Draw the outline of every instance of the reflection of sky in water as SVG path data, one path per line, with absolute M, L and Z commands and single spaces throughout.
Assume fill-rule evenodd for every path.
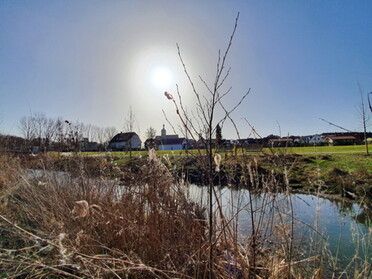
M 349 259 L 355 254 L 356 248 L 355 241 L 364 237 L 366 241 L 371 241 L 371 236 L 368 238 L 368 227 L 354 221 L 353 217 L 361 211 L 357 205 L 346 206 L 339 202 L 332 202 L 329 200 L 311 195 L 295 194 L 291 196 L 294 212 L 296 238 L 301 240 L 303 247 L 312 245 L 323 238 L 316 234 L 314 228 L 328 241 L 327 246 L 334 257 L 338 251 L 338 259 Z M 225 216 L 229 217 L 236 213 L 238 208 L 243 208 L 239 213 L 239 233 L 243 235 L 249 235 L 251 222 L 249 201 L 250 199 L 248 190 L 232 190 L 226 187 L 222 188 L 215 187 L 216 192 L 224 211 Z M 281 212 L 281 216 L 286 220 L 289 220 L 290 214 L 289 198 L 282 194 L 276 195 L 274 203 L 270 203 L 272 198 L 269 194 L 262 194 L 259 197 L 252 195 L 252 200 L 253 208 L 259 208 L 266 204 L 265 223 L 273 222 L 267 215 L 274 206 Z M 207 205 L 208 201 L 208 187 L 199 187 L 191 184 L 190 198 L 200 201 Z M 255 217 L 258 220 L 262 211 L 257 210 Z M 370 257 L 372 257 L 372 246 L 369 250 Z M 363 251 L 359 248 L 359 254 L 363 256 Z
M 357 222 L 351 217 L 357 215 L 361 211 L 357 205 L 350 206 L 345 210 L 342 209 L 342 203 L 338 202 L 332 202 L 328 200 L 309 195 L 294 195 L 294 199 L 296 206 L 296 214 L 300 220 L 317 228 L 328 240 L 328 247 L 334 255 L 338 251 L 340 258 L 348 258 L 355 254 L 355 242 L 360 238 L 368 234 L 368 228 L 364 225 Z

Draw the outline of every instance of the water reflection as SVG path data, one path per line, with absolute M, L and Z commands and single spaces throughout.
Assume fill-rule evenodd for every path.
M 297 194 L 286 195 L 284 194 L 270 194 L 266 193 L 256 194 L 252 194 L 246 189 L 237 190 L 226 187 L 214 187 L 224 214 L 227 219 L 234 217 L 234 222 L 238 223 L 238 232 L 242 239 L 251 233 L 253 216 L 256 225 L 259 222 L 266 222 L 266 226 L 265 237 L 270 234 L 273 230 L 289 224 L 293 221 L 293 227 L 296 238 L 299 240 L 298 244 L 303 246 L 304 250 L 315 248 L 310 246 L 321 245 L 330 252 L 333 257 L 337 257 L 338 262 L 345 262 L 349 261 L 358 252 L 361 257 L 372 257 L 372 247 L 368 246 L 368 242 L 371 242 L 372 238 L 368 223 L 371 217 L 370 213 L 356 204 L 334 201 L 313 195 Z M 208 201 L 208 187 L 190 185 L 190 197 L 196 201 L 199 201 L 207 205 Z M 215 198 L 213 207 L 217 206 Z M 252 208 L 255 214 L 250 214 Z M 362 244 L 368 247 L 361 247 Z

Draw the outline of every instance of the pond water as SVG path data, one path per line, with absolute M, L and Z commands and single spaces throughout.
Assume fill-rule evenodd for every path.
M 238 190 L 225 187 L 215 187 L 215 191 L 224 214 L 228 220 L 232 216 L 236 216 L 238 221 L 238 232 L 243 238 L 251 233 L 251 203 L 255 213 L 253 214 L 256 227 L 261 217 L 261 223 L 267 224 L 276 222 L 284 226 L 293 220 L 293 224 L 295 236 L 302 248 L 308 252 L 313 249 L 316 254 L 314 245 L 317 245 L 324 250 L 328 250 L 334 259 L 337 257 L 338 266 L 346 266 L 351 260 L 356 253 L 363 259 L 368 258 L 372 264 L 372 228 L 364 224 L 357 221 L 357 216 L 364 212 L 357 204 L 349 204 L 331 200 L 312 195 L 298 194 L 284 195 L 286 194 L 278 194 L 274 195 L 270 194 L 250 195 L 249 191 L 245 189 Z M 190 185 L 190 194 L 192 199 L 208 204 L 208 187 L 203 187 L 194 185 Z M 218 207 L 214 198 L 214 208 Z M 271 231 L 275 226 L 270 226 Z

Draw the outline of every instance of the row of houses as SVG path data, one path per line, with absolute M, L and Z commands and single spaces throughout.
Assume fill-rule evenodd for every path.
M 303 146 L 324 145 L 338 146 L 341 145 L 349 145 L 364 144 L 364 134 L 356 132 L 355 133 L 351 132 L 347 133 L 339 133 L 324 133 L 315 135 L 298 137 L 294 136 L 280 138 L 280 137 L 273 139 L 268 140 L 271 147 L 290 146 Z M 372 137 L 372 133 L 368 133 L 366 138 Z
M 317 135 L 308 140 L 309 141 L 304 141 L 299 138 L 293 139 L 288 137 L 288 138 L 271 139 L 269 142 L 270 146 L 274 147 L 291 146 L 312 145 L 352 145 L 356 144 L 356 137 L 352 136 L 340 136 L 328 137 L 324 138 L 318 135 Z
M 222 140 L 217 143 L 213 138 L 212 143 L 213 146 L 219 146 L 220 149 L 230 149 L 234 147 L 242 147 L 253 150 L 259 150 L 263 147 L 307 146 L 320 145 L 347 145 L 362 144 L 364 139 L 364 133 L 336 133 L 327 133 L 305 136 L 297 136 L 281 137 L 274 135 L 270 135 L 264 138 L 252 138 L 232 140 Z M 177 134 L 168 135 L 164 126 L 164 124 L 160 135 L 154 138 L 148 139 L 144 142 L 144 148 L 146 149 L 153 148 L 157 150 L 182 150 L 198 148 L 205 148 L 205 142 L 202 138 L 197 141 L 176 135 Z M 119 133 L 109 142 L 109 149 L 114 151 L 131 150 L 140 150 L 142 147 L 142 142 L 139 136 L 134 132 L 130 132 L 128 133 Z M 372 133 L 370 133 L 366 136 L 372 137 Z
M 20 137 L 0 135 L 0 151 L 25 152 L 30 152 L 35 153 L 53 150 L 54 151 L 103 151 L 108 149 L 114 151 L 137 150 L 153 148 L 157 150 L 183 150 L 199 148 L 200 149 L 206 148 L 206 140 L 201 138 L 196 141 L 192 139 L 181 137 L 175 134 L 168 135 L 164 125 L 160 135 L 146 140 L 143 144 L 140 138 L 135 132 L 123 133 L 119 133 L 112 138 L 108 145 L 91 142 L 86 138 L 75 142 L 65 141 L 67 142 L 50 142 L 47 148 L 42 148 L 41 139 L 36 139 L 32 141 L 28 141 Z M 364 143 L 364 133 L 327 133 L 305 136 L 296 136 L 280 137 L 276 135 L 272 135 L 262 138 L 250 138 L 230 140 L 229 139 L 221 140 L 211 139 L 212 147 L 229 150 L 235 148 L 244 148 L 248 151 L 258 151 L 265 147 L 281 147 L 327 145 L 351 145 Z M 367 139 L 372 145 L 372 133 L 367 133 Z

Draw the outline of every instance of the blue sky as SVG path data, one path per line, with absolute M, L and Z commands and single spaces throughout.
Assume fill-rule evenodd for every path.
M 136 116 L 138 133 L 143 136 L 147 128 L 154 127 L 159 133 L 163 124 L 167 125 L 162 112 L 162 108 L 176 127 L 179 123 L 172 104 L 163 95 L 164 90 L 175 93 L 177 82 L 188 110 L 192 111 L 196 104 L 177 55 L 176 42 L 180 45 L 185 62 L 201 93 L 206 92 L 198 78 L 199 74 L 209 83 L 213 82 L 219 49 L 225 49 L 238 12 L 240 12 L 238 27 L 227 63 L 232 69 L 225 88 L 233 87 L 224 105 L 231 108 L 250 87 L 251 93 L 233 115 L 242 137 L 250 136 L 250 129 L 241 118 L 246 118 L 262 135 L 279 134 L 279 127 L 282 135 L 305 135 L 338 130 L 318 119 L 323 118 L 353 131 L 362 131 L 362 124 L 357 109 L 360 102 L 358 81 L 365 94 L 372 91 L 372 1 L 144 1 L 14 1 L 0 0 L 0 132 L 10 134 L 19 134 L 18 123 L 22 116 L 40 112 L 50 117 L 58 117 L 104 127 L 115 126 L 119 131 L 123 129 L 124 119 L 131 107 Z M 153 82 L 157 69 L 166 70 L 171 82 L 163 85 Z M 231 125 L 226 124 L 222 132 L 227 139 L 236 137 Z

